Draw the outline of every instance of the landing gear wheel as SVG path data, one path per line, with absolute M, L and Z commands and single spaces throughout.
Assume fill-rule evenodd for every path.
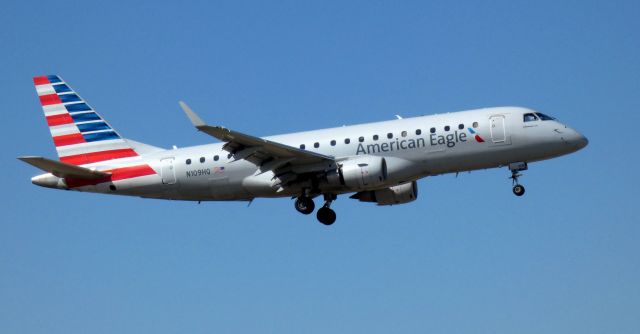
M 321 223 L 325 225 L 331 225 L 335 222 L 336 218 L 336 214 L 333 210 L 328 207 L 324 206 L 317 211 L 317 218 L 320 222 Z
M 524 186 L 518 184 L 513 187 L 513 192 L 516 196 L 520 196 L 524 195 L 525 191 L 525 190 Z
M 315 208 L 315 204 L 313 200 L 311 198 L 307 197 L 298 197 L 295 202 L 295 207 L 297 211 L 303 214 L 307 215 L 313 212 Z
M 510 178 L 512 180 L 513 188 L 513 192 L 516 196 L 520 196 L 524 195 L 525 191 L 525 187 L 519 184 L 518 178 L 523 175 L 518 172 L 522 171 L 527 170 L 528 166 L 526 162 L 517 162 L 509 164 L 509 169 L 512 174 Z

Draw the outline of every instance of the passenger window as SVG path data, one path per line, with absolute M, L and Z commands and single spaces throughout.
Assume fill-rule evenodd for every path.
M 464 130 L 464 124 L 459 124 L 458 127 L 458 129 L 462 130 L 463 128 Z
M 200 158 L 200 163 L 204 163 L 205 162 L 205 158 L 203 157 Z
M 358 141 L 359 139 L 359 142 L 363 142 L 364 141 L 364 137 L 360 136 L 362 137 L 359 137 Z
M 219 160 L 219 156 L 217 155 L 216 154 L 213 158 L 214 161 L 218 161 Z
M 378 135 L 373 135 L 373 140 L 376 141 L 379 139 Z
M 421 130 L 420 129 L 416 129 L 415 134 L 417 135 L 421 135 Z
M 478 126 L 478 122 L 473 122 L 472 126 L 473 128 L 477 128 Z
M 191 163 L 191 159 L 187 159 L 186 162 L 187 165 L 190 165 Z
M 537 121 L 539 119 L 534 115 L 536 114 L 530 113 L 526 113 L 528 114 L 524 114 L 523 119 L 524 123 L 525 122 Z
M 392 133 L 388 133 L 387 136 L 388 139 L 392 139 L 393 138 L 393 134 Z
M 345 138 L 344 141 L 345 144 L 349 144 L 350 143 L 350 139 L 349 138 Z
M 407 131 L 402 131 L 401 133 L 401 137 L 406 137 L 407 135 Z
M 433 128 L 430 128 L 430 133 L 435 133 L 436 131 L 435 127 L 431 127 Z
M 446 131 L 449 131 L 450 129 L 450 125 L 449 127 L 448 125 L 444 127 L 445 132 Z
M 315 142 L 314 144 L 314 148 L 319 148 L 320 144 L 319 146 L 319 142 Z
M 304 150 L 306 146 L 304 145 L 306 144 L 302 144 L 298 147 L 300 147 L 300 149 Z
M 330 144 L 331 146 L 335 146 L 336 145 L 336 141 L 335 140 L 331 140 Z

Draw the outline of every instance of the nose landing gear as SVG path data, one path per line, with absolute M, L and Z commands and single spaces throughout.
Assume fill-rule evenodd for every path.
M 520 196 L 524 195 L 525 191 L 525 187 L 519 184 L 518 178 L 523 175 L 518 172 L 529 169 L 526 162 L 519 162 L 517 163 L 513 163 L 509 164 L 509 168 L 512 174 L 510 178 L 512 181 L 513 187 L 512 191 L 516 196 Z
M 525 191 L 525 190 L 524 186 L 517 184 L 515 185 L 514 185 L 512 190 L 513 192 L 516 196 L 520 196 L 524 195 Z

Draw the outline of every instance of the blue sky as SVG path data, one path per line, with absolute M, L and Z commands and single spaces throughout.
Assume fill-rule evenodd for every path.
M 640 223 L 637 212 L 637 125 L 640 120 L 640 4 L 636 1 L 348 2 L 142 2 L 9 2 L 0 13 L 0 51 L 3 125 L 0 138 L 5 144 L 0 231 L 0 333 L 323 333 L 330 332 L 541 333 L 637 333 L 640 329 Z M 21 155 L 56 156 L 31 82 L 32 75 L 59 74 L 126 137 L 163 147 L 208 143 L 212 139 L 194 130 L 176 104 L 181 98 L 209 122 L 257 135 L 264 135 L 390 119 L 397 113 L 406 117 L 490 106 L 523 105 L 551 114 L 588 136 L 591 145 L 576 154 L 532 165 L 521 180 L 528 188 L 524 198 L 513 197 L 506 169 L 421 179 L 419 200 L 403 206 L 378 207 L 341 197 L 334 205 L 339 219 L 330 229 L 296 212 L 289 199 L 257 200 L 252 204 L 173 202 L 57 191 L 31 186 L 29 179 L 38 172 L 14 158 Z

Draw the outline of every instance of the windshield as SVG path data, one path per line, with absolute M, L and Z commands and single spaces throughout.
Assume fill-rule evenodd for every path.
M 540 118 L 540 119 L 544 121 L 550 120 L 554 120 L 556 119 L 552 117 L 539 112 L 535 114 Z
M 523 121 L 526 122 L 536 121 L 539 119 L 534 115 L 536 114 L 530 113 L 525 113 L 523 117 Z

